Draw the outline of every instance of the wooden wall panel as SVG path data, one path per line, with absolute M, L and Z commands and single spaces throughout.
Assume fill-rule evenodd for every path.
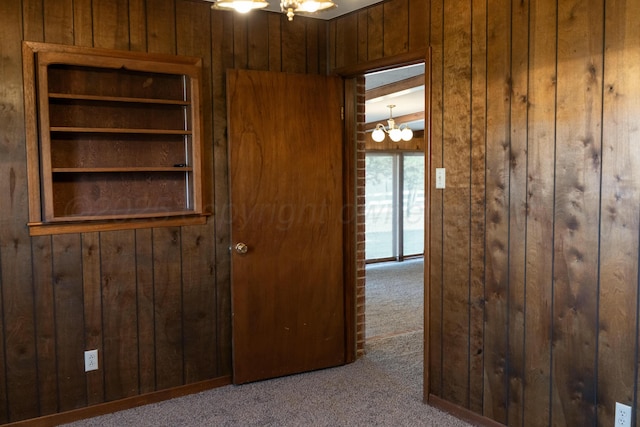
M 600 426 L 614 425 L 615 401 L 636 407 L 636 426 L 638 418 L 636 396 L 637 346 L 628 345 L 634 336 L 637 344 L 638 306 L 638 241 L 640 194 L 640 149 L 637 122 L 640 112 L 640 86 L 636 77 L 640 74 L 640 27 L 631 22 L 632 16 L 640 16 L 640 2 L 614 2 L 606 2 L 605 39 L 607 43 L 604 67 L 603 92 L 602 190 L 600 240 L 600 281 L 599 312 L 597 383 L 599 399 L 597 419 Z
M 409 0 L 389 0 L 383 4 L 383 23 L 384 27 L 383 40 L 383 51 L 385 57 L 396 55 L 409 51 Z
M 40 409 L 40 415 L 46 415 L 56 413 L 58 409 L 56 368 L 57 362 L 55 347 L 56 346 L 53 279 L 51 274 L 52 268 L 52 240 L 50 236 L 32 238 L 33 268 L 34 302 L 37 354 L 38 391 L 39 397 L 38 402 Z
M 486 269 L 485 298 L 486 302 L 485 341 L 485 365 L 484 414 L 490 418 L 502 423 L 507 424 L 509 363 L 508 347 L 509 291 L 509 226 L 510 222 L 509 199 L 510 133 L 509 125 L 511 97 L 511 80 L 510 35 L 511 3 L 505 0 L 497 0 L 488 3 L 487 13 L 490 17 L 487 26 L 487 75 L 486 79 L 487 91 L 487 123 L 486 176 L 486 240 L 485 245 Z
M 558 49 L 556 135 L 556 183 L 554 257 L 554 301 L 552 386 L 558 395 L 559 410 L 552 411 L 552 423 L 569 423 L 579 425 L 593 425 L 596 419 L 597 391 L 596 379 L 598 279 L 599 243 L 599 207 L 602 151 L 601 146 L 602 82 L 603 71 L 602 56 L 602 14 L 603 2 L 599 0 L 584 2 L 567 2 L 558 7 Z
M 443 339 L 442 321 L 443 311 L 442 296 L 443 288 L 443 190 L 432 190 L 430 215 L 431 223 L 431 247 L 428 272 L 430 281 L 429 298 L 431 304 L 427 311 L 430 315 L 429 324 L 429 346 L 431 366 L 429 368 L 429 389 L 432 394 L 442 397 L 443 375 L 442 371 L 443 361 L 442 347 Z M 431 144 L 432 160 L 431 182 L 435 182 L 435 169 L 443 167 L 443 128 L 444 116 L 443 112 L 444 52 L 443 46 L 444 0 L 433 0 L 431 4 L 431 12 L 432 22 L 430 28 L 430 38 L 433 44 L 431 56 L 431 74 L 432 78 L 431 97 L 432 112 L 431 117 Z
M 105 354 L 103 343 L 103 313 L 101 275 L 101 245 L 99 233 L 87 233 L 82 236 L 82 275 L 84 299 L 84 350 L 98 350 L 98 364 L 102 369 L 86 373 L 87 387 L 87 404 L 99 404 L 105 400 L 105 377 L 102 372 L 108 368 L 104 360 L 111 357 L 110 350 Z M 110 307 L 108 302 L 105 306 L 107 311 Z
M 359 27 L 358 30 L 363 32 L 366 31 L 367 37 L 367 48 L 366 52 L 367 56 L 366 60 L 375 60 L 384 57 L 384 40 L 383 36 L 384 32 L 384 26 L 378 23 L 383 22 L 383 15 L 384 11 L 382 3 L 366 9 L 368 19 L 366 27 Z
M 469 296 L 470 300 L 469 351 L 469 410 L 482 414 L 484 379 L 484 308 L 485 288 L 484 284 L 485 274 L 485 253 L 484 249 L 486 216 L 485 183 L 486 172 L 485 166 L 487 113 L 486 108 L 487 87 L 485 80 L 487 70 L 486 51 L 486 35 L 487 16 L 486 3 L 476 3 L 471 12 L 471 89 L 471 136 L 471 191 L 470 264 L 470 287 Z
M 556 0 L 543 0 L 530 3 L 530 44 L 536 48 L 529 50 L 528 129 L 527 181 L 526 275 L 525 340 L 525 372 L 524 407 L 523 424 L 529 426 L 548 426 L 550 422 L 551 342 L 553 262 L 553 218 L 555 167 L 555 120 L 556 68 L 555 62 L 556 42 Z
M 137 318 L 138 340 L 137 350 L 139 369 L 139 393 L 144 394 L 156 390 L 155 343 L 154 323 L 155 311 L 155 302 L 153 286 L 154 281 L 153 270 L 153 238 L 151 229 L 136 230 L 135 238 L 136 250 L 137 303 Z
M 510 125 L 511 131 L 509 181 L 509 259 L 508 267 L 509 273 L 509 316 L 508 323 L 509 327 L 508 338 L 509 345 L 508 378 L 508 390 L 509 402 L 507 419 L 509 426 L 523 426 L 524 361 L 525 315 L 525 246 L 521 243 L 526 241 L 527 150 L 528 76 L 528 53 L 527 49 L 529 40 L 528 14 L 530 5 L 528 0 L 512 3 L 511 16 L 511 82 Z
M 83 354 L 85 350 L 84 345 L 85 340 L 83 283 L 82 270 L 77 267 L 82 265 L 81 240 L 80 235 L 57 235 L 52 237 L 53 266 L 52 270 L 54 293 L 54 303 L 56 334 L 56 345 L 59 411 L 66 411 L 82 407 L 87 405 L 87 393 Z
M 136 352 L 131 350 L 137 348 L 138 343 L 136 271 L 136 247 L 134 230 L 125 230 L 100 233 L 100 283 L 102 306 L 102 334 L 103 350 L 102 363 L 104 374 L 104 400 L 109 401 L 121 399 L 139 394 L 138 358 Z M 87 345 L 87 349 L 93 348 Z
M 92 13 L 94 25 L 93 46 L 106 48 L 128 50 L 130 45 L 129 40 L 129 28 L 130 30 L 128 0 L 93 0 L 92 9 L 88 8 Z
M 35 41 L 44 41 L 44 27 L 43 4 L 43 0 L 22 0 L 22 10 L 23 36 L 24 40 Z
M 268 37 L 264 37 L 264 34 L 268 34 L 269 28 L 269 14 L 263 13 L 256 13 L 248 16 L 247 36 L 248 40 L 248 69 L 261 70 L 269 69 L 269 41 Z
M 183 368 L 183 335 L 182 318 L 183 314 L 181 268 L 181 238 L 180 227 L 153 229 L 154 302 L 155 306 L 154 316 L 155 344 L 156 386 L 160 389 L 175 387 L 183 384 L 184 375 Z
M 38 412 L 36 350 L 31 263 L 32 258 L 27 231 L 24 225 L 27 220 L 27 206 L 25 158 L 24 142 L 25 138 L 22 82 L 21 46 L 11 41 L 21 37 L 21 9 L 19 1 L 5 2 L 0 5 L 0 73 L 3 82 L 0 86 L 0 128 L 2 132 L 0 139 L 0 156 L 2 167 L 0 171 L 0 264 L 0 300 L 2 304 L 0 330 L 4 337 L 4 341 L 0 348 L 3 352 L 0 361 L 5 384 L 0 394 L 0 420 L 23 419 L 34 416 Z
M 443 193 L 443 292 L 443 329 L 448 332 L 442 336 L 443 372 L 444 378 L 442 396 L 446 400 L 464 407 L 469 406 L 469 318 L 470 236 L 469 232 L 470 216 L 470 156 L 471 150 L 468 130 L 471 125 L 469 84 L 471 47 L 470 43 L 471 21 L 471 10 L 460 10 L 454 17 L 455 5 L 450 2 L 444 2 L 444 21 L 445 27 L 443 44 L 445 48 L 455 53 L 444 57 L 443 74 L 443 100 L 448 106 L 448 114 L 443 117 L 443 164 L 447 171 L 446 188 Z
M 296 34 L 305 34 L 307 18 L 300 16 L 296 16 L 293 21 L 288 21 L 281 27 L 282 37 L 281 47 L 282 61 L 282 71 L 293 73 L 305 73 L 307 69 L 306 52 L 306 37 L 297 37 Z
M 146 7 L 145 11 L 146 15 L 147 43 L 147 51 L 153 53 L 176 54 L 176 39 L 175 10 L 176 6 L 174 0 L 155 0 L 152 2 L 145 2 Z
M 73 22 L 73 0 L 43 0 L 44 32 L 44 41 L 48 43 L 68 44 L 72 45 L 74 41 L 73 31 L 74 27 Z
M 93 3 L 92 5 L 92 0 L 73 0 L 73 29 L 74 45 L 90 47 L 94 45 L 93 22 L 94 17 L 92 13 Z M 98 19 L 103 19 L 107 17 L 101 15 Z M 100 21 L 96 21 L 96 25 L 100 25 Z

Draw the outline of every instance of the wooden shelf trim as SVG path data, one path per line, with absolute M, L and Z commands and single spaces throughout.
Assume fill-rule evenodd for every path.
M 188 167 L 55 167 L 51 169 L 53 173 L 109 173 L 132 172 L 192 172 L 194 168 Z
M 124 97 L 111 96 L 89 95 L 58 93 L 49 93 L 49 98 L 52 99 L 77 100 L 82 101 L 90 101 L 130 103 L 151 104 L 171 105 L 188 106 L 192 103 L 190 101 L 167 99 L 146 98 Z
M 65 127 L 51 127 L 49 131 L 54 132 L 81 133 L 109 133 L 132 134 L 144 134 L 167 135 L 192 135 L 192 130 L 179 130 L 157 129 L 143 129 L 121 128 L 109 128 Z

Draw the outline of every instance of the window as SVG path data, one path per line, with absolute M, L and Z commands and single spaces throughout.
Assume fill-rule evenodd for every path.
M 400 259 L 410 256 L 424 254 L 424 209 L 425 205 L 424 178 L 424 153 L 367 153 L 366 158 L 365 218 L 366 228 L 366 260 Z

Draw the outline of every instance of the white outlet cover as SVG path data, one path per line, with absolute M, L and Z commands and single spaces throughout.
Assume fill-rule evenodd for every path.
M 631 427 L 631 422 L 632 410 L 630 406 L 617 402 L 616 401 L 615 416 L 615 421 L 614 423 L 615 427 Z
M 94 371 L 94 370 L 98 370 L 99 365 L 98 362 L 98 349 L 94 350 L 85 351 L 84 355 L 85 361 L 85 372 Z

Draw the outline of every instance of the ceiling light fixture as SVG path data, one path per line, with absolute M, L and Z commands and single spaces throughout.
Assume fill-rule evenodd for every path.
M 216 0 L 212 8 L 227 10 L 234 10 L 240 13 L 247 13 L 252 10 L 256 9 L 260 9 L 269 6 L 269 4 L 267 1 L 259 0 Z M 213 0 L 206 0 L 209 1 L 215 1 Z
M 398 126 L 397 127 L 392 115 L 392 110 L 396 105 L 386 105 L 390 110 L 390 116 L 388 120 L 388 128 L 387 130 L 383 124 L 378 123 L 372 133 L 372 139 L 376 142 L 382 142 L 385 138 L 385 133 L 388 134 L 390 139 L 394 142 L 398 142 L 401 140 L 408 141 L 413 138 L 413 131 L 405 124 Z
M 280 7 L 282 12 L 286 14 L 289 21 L 292 21 L 295 13 L 312 13 L 326 10 L 337 7 L 333 0 L 280 0 Z M 267 0 L 205 0 L 214 2 L 211 8 L 227 10 L 234 10 L 241 13 L 246 13 L 252 10 L 264 8 L 270 5 Z
M 281 11 L 287 15 L 289 21 L 292 21 L 295 13 L 314 13 L 320 11 L 324 11 L 338 6 L 331 0 L 281 0 L 280 7 L 281 5 Z

